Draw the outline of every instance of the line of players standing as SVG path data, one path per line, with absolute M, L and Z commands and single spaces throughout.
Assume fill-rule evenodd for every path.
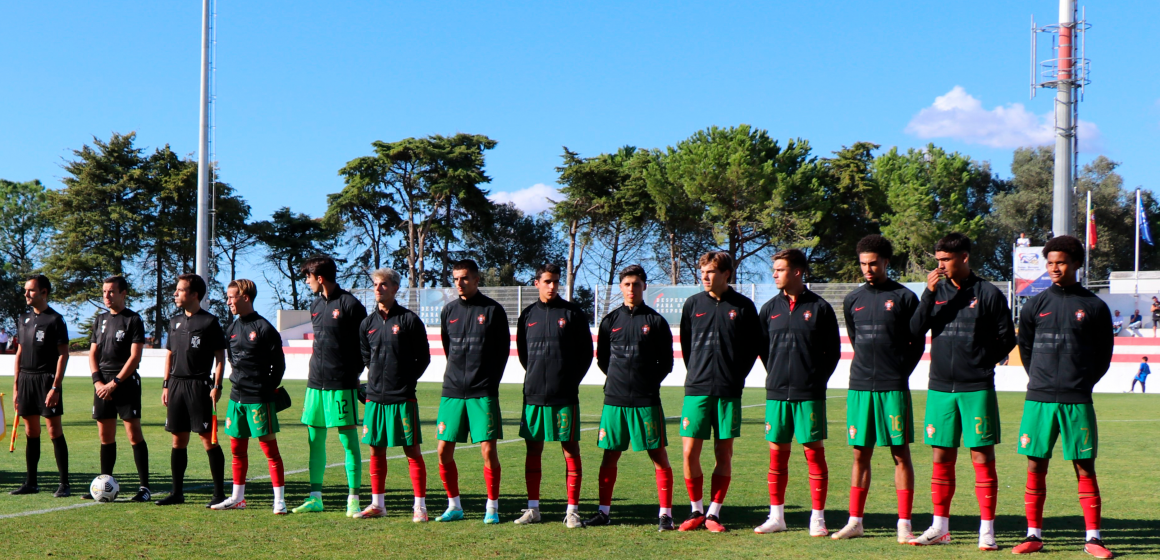
M 765 431 L 770 447 L 770 517 L 755 533 L 786 531 L 784 501 L 791 441 L 796 437 L 807 459 L 811 500 L 810 535 L 829 536 L 823 517 L 829 481 L 823 442 L 827 437 L 825 389 L 841 355 L 836 313 L 827 302 L 804 286 L 809 264 L 801 251 L 790 249 L 773 256 L 773 276 L 781 292 L 761 308 L 729 287 L 734 265 L 726 252 L 708 252 L 699 261 L 704 292 L 685 301 L 679 339 L 687 370 L 681 418 L 684 477 L 691 504 L 691 515 L 676 528 L 672 514 L 672 474 L 658 386 L 673 367 L 672 334 L 666 321 L 643 302 L 646 272 L 634 264 L 619 274 L 624 304 L 601 320 L 595 355 L 607 378 L 597 443 L 605 452 L 599 472 L 599 507 L 592 519 L 579 519 L 581 469 L 578 388 L 594 355 L 585 311 L 558 296 L 560 269 L 551 263 L 535 270 L 540 299 L 523 310 L 517 325 L 517 354 L 526 371 L 519 435 L 526 441 L 525 470 L 528 504 L 514 523 L 538 523 L 543 443 L 559 441 L 567 464 L 567 508 L 564 522 L 569 528 L 608 525 L 620 453 L 646 450 L 654 465 L 660 507 L 658 529 L 726 531 L 720 515 L 731 478 L 732 440 L 740 436 L 743 381 L 759 356 L 767 370 Z M 955 465 L 960 442 L 970 449 L 981 515 L 979 549 L 996 550 L 994 520 L 998 486 L 993 447 L 1001 441 L 993 368 L 1017 343 L 1007 304 L 1000 292 L 969 270 L 970 240 L 952 233 L 935 245 L 938 267 L 930 273 L 921 299 L 886 275 L 893 248 L 882 236 L 867 236 L 856 247 L 865 284 L 847 296 L 842 308 L 854 353 L 847 404 L 847 441 L 854 449 L 849 522 L 833 539 L 861 537 L 873 447 L 889 447 L 895 461 L 899 544 L 930 545 L 950 543 L 949 508 L 955 489 Z M 295 513 L 321 512 L 326 430 L 336 427 L 346 454 L 349 517 L 369 518 L 385 516 L 386 447 L 404 447 L 414 491 L 413 522 L 427 521 L 425 481 L 415 384 L 430 362 L 426 330 L 419 318 L 396 301 L 400 276 L 389 268 L 372 272 L 377 308 L 372 314 L 337 284 L 333 259 L 309 259 L 301 270 L 317 296 L 311 308 L 315 339 L 302 421 L 309 430 L 311 492 Z M 171 320 L 163 400 L 167 407 L 166 430 L 173 433 L 173 491 L 157 505 L 184 503 L 182 486 L 189 433 L 198 433 L 208 453 L 214 485 L 213 509 L 244 509 L 248 437 L 258 437 L 270 465 L 275 513 L 287 514 L 275 403 L 285 364 L 278 332 L 252 309 L 257 288 L 245 279 L 229 284 L 230 310 L 239 317 L 223 332 L 215 317 L 199 307 L 206 285 L 197 275 L 180 276 L 174 298 L 182 312 Z M 1029 458 L 1025 497 L 1028 535 L 1015 554 L 1041 551 L 1045 475 L 1055 442 L 1062 435 L 1065 459 L 1074 462 L 1086 527 L 1085 551 L 1111 559 L 1099 536 L 1100 500 L 1094 465 L 1098 440 L 1091 392 L 1112 359 L 1111 316 L 1101 300 L 1074 282 L 1084 251 L 1077 239 L 1061 235 L 1043 249 L 1054 285 L 1024 306 L 1017 341 L 1030 378 L 1017 450 Z M 479 271 L 473 260 L 454 264 L 453 278 L 460 297 L 442 310 L 440 338 L 448 360 L 436 424 L 439 472 L 450 503 L 437 522 L 463 520 L 453 449 L 469 440 L 480 444 L 487 497 L 484 524 L 499 523 L 500 466 L 495 442 L 503 437 L 497 388 L 511 348 L 504 308 L 478 291 Z M 113 472 L 115 416 L 123 418 L 142 482 L 134 501 L 148 501 L 148 454 L 140 429 L 140 381 L 136 371 L 144 339 L 140 317 L 124 307 L 127 284 L 116 276 L 103 285 L 107 312 L 94 322 L 91 358 L 95 393 L 93 415 L 100 425 L 102 474 Z M 60 425 L 60 383 L 68 353 L 64 320 L 47 305 L 48 279 L 34 276 L 24 287 L 32 311 L 20 318 L 15 402 L 28 434 L 28 480 L 12 494 L 37 492 L 40 416 L 46 417 L 62 479 L 56 496 L 68 496 L 67 451 Z M 917 537 L 911 531 L 913 414 L 907 379 L 923 354 L 928 331 L 933 342 L 924 441 L 933 448 L 933 526 Z M 209 438 L 227 350 L 234 370 L 226 422 L 233 458 L 233 493 L 223 493 L 224 454 Z M 372 504 L 360 510 L 361 454 L 357 440 L 359 377 L 368 368 L 362 442 L 371 446 Z M 702 445 L 714 438 L 709 508 L 703 506 Z

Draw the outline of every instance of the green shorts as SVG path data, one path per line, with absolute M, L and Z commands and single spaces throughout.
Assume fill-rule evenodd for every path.
M 860 447 L 874 445 L 881 447 L 909 444 L 914 442 L 913 426 L 913 410 L 910 391 L 871 391 L 849 390 L 847 401 L 847 433 L 849 445 Z
M 925 433 L 924 442 L 929 445 L 944 447 L 958 447 L 961 439 L 964 447 L 973 448 L 1000 444 L 1000 421 L 996 392 L 992 389 L 971 392 L 945 392 L 928 390 L 925 417 Z
M 301 423 L 312 427 L 323 428 L 353 426 L 358 424 L 358 402 L 356 389 L 326 390 L 307 388 L 304 399 L 304 405 Z
M 437 415 L 437 439 L 443 441 L 467 443 L 469 434 L 472 443 L 502 439 L 502 419 L 498 397 L 484 397 L 463 399 L 450 397 L 442 397 Z
M 579 415 L 579 404 L 556 406 L 546 406 L 525 404 L 523 409 L 520 426 L 520 437 L 528 440 L 544 442 L 555 441 L 565 442 L 580 441 L 580 436 L 578 419 Z
M 396 447 L 416 445 L 422 443 L 418 412 L 417 401 L 409 400 L 403 403 L 389 404 L 382 404 L 371 401 L 367 401 L 364 418 L 362 443 L 377 447 Z
M 1054 445 L 1061 434 L 1063 438 L 1063 450 L 1065 460 L 1093 459 L 1097 457 L 1098 445 L 1098 433 L 1095 410 L 1093 404 L 1070 404 L 1037 402 L 1028 400 L 1025 404 L 1020 429 L 1019 443 L 1017 450 L 1019 454 L 1031 457 L 1050 459 Z
M 667 446 L 666 428 L 663 409 L 660 405 L 640 407 L 623 407 L 604 404 L 597 439 L 598 448 L 615 451 L 626 451 L 630 444 L 634 451 L 661 449 Z
M 279 426 L 273 403 L 242 404 L 232 400 L 228 401 L 224 432 L 228 436 L 234 438 L 245 438 L 265 436 L 279 432 Z
M 686 395 L 683 401 L 680 433 L 681 437 L 690 437 L 700 439 L 710 439 L 711 435 L 715 435 L 717 439 L 728 439 L 740 437 L 741 419 L 740 398 L 734 398 L 710 396 L 690 396 Z
M 798 401 L 767 400 L 765 418 L 765 440 L 775 443 L 789 443 L 795 436 L 799 443 L 808 443 L 827 439 L 828 435 L 826 407 L 826 400 Z

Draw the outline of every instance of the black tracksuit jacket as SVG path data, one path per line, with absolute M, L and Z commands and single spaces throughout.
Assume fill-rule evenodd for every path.
M 395 301 L 385 317 L 376 308 L 362 323 L 360 329 L 360 340 L 362 359 L 368 370 L 368 379 L 366 389 L 367 401 L 382 404 L 396 404 L 415 399 L 416 384 L 430 363 L 430 353 L 425 326 L 416 314 Z
M 578 386 L 588 371 L 593 359 L 593 345 L 588 316 L 579 306 L 558 296 L 546 303 L 538 300 L 524 309 L 519 318 L 517 329 L 517 350 L 520 361 L 526 371 L 523 389 L 525 404 L 550 406 L 578 404 Z
M 443 397 L 464 399 L 498 396 L 498 387 L 510 354 L 510 334 L 507 316 L 502 306 L 487 296 L 478 292 L 467 300 L 459 298 L 446 304 L 441 313 L 441 341 L 447 360 L 442 392 Z
M 961 290 L 948 280 L 938 282 L 935 292 L 925 289 L 911 323 L 912 335 L 923 338 L 929 330 L 932 338 L 929 389 L 944 392 L 970 392 L 994 388 L 995 367 L 1015 346 L 1016 342 L 1011 314 L 1006 298 L 997 288 L 972 273 L 964 281 Z
M 841 347 L 839 330 L 835 312 L 827 301 L 807 289 L 798 296 L 791 310 L 789 297 L 779 293 L 763 305 L 759 313 L 761 330 L 760 355 L 766 369 L 766 400 L 797 401 L 825 399 L 827 383 L 839 361 Z
M 319 293 L 310 308 L 314 335 L 313 350 L 309 363 L 308 388 L 331 390 L 356 389 L 364 367 L 361 354 L 358 331 L 367 314 L 365 307 L 350 293 L 338 287 L 328 298 Z
M 674 360 L 672 333 L 668 323 L 658 312 L 644 304 L 639 304 L 633 307 L 622 306 L 607 314 L 599 325 L 596 356 L 598 366 L 607 377 L 604 387 L 605 398 L 604 404 L 623 407 L 646 407 L 660 404 L 659 388 L 662 381 L 672 371 Z
M 282 342 L 278 331 L 264 318 L 255 311 L 248 315 L 235 319 L 226 329 L 226 336 L 228 344 L 228 356 L 231 366 L 230 380 L 232 385 L 230 399 L 241 404 L 254 404 L 274 402 L 276 390 L 284 376 L 286 365 Z
M 925 337 L 914 337 L 909 326 L 918 305 L 918 297 L 908 288 L 892 280 L 888 280 L 882 285 L 864 284 L 847 295 L 843 303 L 843 310 L 847 331 L 854 354 L 850 369 L 849 389 L 864 391 L 909 391 L 909 377 L 920 360 L 925 348 Z
M 1054 284 L 1050 288 L 1029 299 L 1022 308 L 1019 324 L 1018 344 L 1022 361 L 1029 377 L 1026 400 L 1049 403 L 1092 403 L 1092 389 L 1108 370 L 1113 353 L 1114 339 L 1108 307 L 1100 298 L 1078 284 L 1064 288 Z
M 745 379 L 752 369 L 762 342 L 762 334 L 756 307 L 751 300 L 730 288 L 718 301 L 707 291 L 688 297 L 683 308 L 680 327 L 680 342 L 684 361 L 686 365 L 685 395 L 739 398 L 742 394 Z

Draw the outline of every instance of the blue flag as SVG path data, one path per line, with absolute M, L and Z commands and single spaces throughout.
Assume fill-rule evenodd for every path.
M 1140 233 L 1141 239 L 1150 245 L 1154 245 L 1150 231 L 1147 217 L 1142 204 L 1142 198 L 1138 198 L 1137 213 L 1137 219 L 1140 225 Z

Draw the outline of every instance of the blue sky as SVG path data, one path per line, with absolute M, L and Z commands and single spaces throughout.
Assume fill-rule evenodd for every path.
M 500 143 L 486 158 L 491 189 L 535 210 L 537 184 L 553 188 L 562 145 L 590 156 L 628 144 L 652 148 L 670 145 L 707 126 L 746 123 L 765 128 L 776 138 L 805 137 L 820 156 L 860 140 L 904 148 L 932 142 L 991 162 L 1000 175 L 1008 175 L 1012 147 L 1044 137 L 1042 117 L 1052 109 L 1051 90 L 1029 100 L 1029 29 L 1032 13 L 1041 25 L 1057 21 L 1057 2 L 707 2 L 703 3 L 281 2 L 218 1 L 217 150 L 222 176 L 250 201 L 259 220 L 283 205 L 317 216 L 325 209 L 325 196 L 342 188 L 336 172 L 349 159 L 370 153 L 370 142 L 457 131 L 486 134 Z M 180 154 L 196 152 L 200 1 L 7 3 L 0 25 L 0 108 L 0 177 L 12 180 L 38 179 L 58 188 L 62 160 L 93 137 L 136 130 L 141 147 L 169 144 Z M 1160 2 L 1105 2 L 1088 6 L 1093 81 L 1079 115 L 1087 122 L 1084 161 L 1100 152 L 1120 162 L 1127 186 L 1154 187 L 1160 170 L 1154 151 L 1160 132 L 1160 76 L 1144 22 L 1160 20 Z

